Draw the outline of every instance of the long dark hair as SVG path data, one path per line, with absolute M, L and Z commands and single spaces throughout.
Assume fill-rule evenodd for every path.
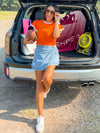
M 55 10 L 55 12 L 59 12 L 60 14 L 60 11 L 58 7 L 53 3 L 49 3 L 45 8 L 43 12 L 43 20 L 46 20 L 46 11 L 49 6 L 52 6 Z M 55 17 L 54 16 L 53 21 L 55 21 Z

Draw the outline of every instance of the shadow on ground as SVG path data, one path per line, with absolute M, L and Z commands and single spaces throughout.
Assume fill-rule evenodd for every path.
M 10 81 L 12 80 L 7 80 L 6 84 L 0 88 L 0 110 L 4 110 L 7 112 L 0 113 L 0 119 L 7 120 L 22 122 L 24 122 L 26 123 L 35 130 L 35 127 L 34 127 L 36 120 L 34 119 L 30 119 L 25 117 L 21 117 L 13 115 L 14 114 L 20 112 L 21 110 L 32 109 L 34 111 L 35 109 L 35 115 L 34 113 L 32 114 L 36 116 L 36 108 L 35 91 L 36 86 L 35 82 L 31 81 L 20 80 Z M 73 99 L 77 96 L 80 91 L 80 89 L 71 89 L 73 88 L 68 89 L 68 87 L 66 83 L 53 83 L 50 93 L 48 95 L 47 100 L 46 98 L 44 105 L 45 103 L 45 109 L 55 108 L 57 107 L 66 105 L 72 102 Z
M 0 119 L 5 120 L 9 120 L 14 121 L 27 123 L 29 126 L 33 128 L 33 129 L 35 133 L 35 126 L 34 126 L 36 121 L 37 120 L 33 119 L 36 115 L 37 109 L 36 104 L 35 93 L 36 89 L 36 85 L 35 81 L 25 80 L 15 80 L 13 81 L 7 78 L 4 74 L 3 59 L 0 60 L 2 67 L 1 65 L 0 72 L 1 77 L 0 80 Z M 44 103 L 45 104 L 44 108 L 47 109 L 55 108 L 58 107 L 66 105 L 72 102 L 75 97 L 77 96 L 80 91 L 80 89 L 70 88 L 69 90 L 67 83 L 63 82 L 62 83 L 58 82 L 54 82 L 51 87 L 51 89 L 49 93 L 47 98 Z M 33 110 L 33 118 L 23 117 L 23 115 L 20 116 L 14 115 L 18 113 L 22 110 L 31 110 L 29 109 Z M 0 48 L 0 52 L 4 54 L 4 48 L 2 48 L 1 50 Z

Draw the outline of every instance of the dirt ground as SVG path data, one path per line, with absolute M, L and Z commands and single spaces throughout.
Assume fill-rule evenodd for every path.
M 88 87 L 81 87 L 81 85 L 82 84 L 78 83 L 57 82 L 52 84 L 51 90 L 44 104 L 45 122 L 45 128 L 44 133 L 100 133 L 100 84 L 95 84 L 95 86 Z M 20 80 L 13 81 L 5 77 L 4 72 L 3 64 L 4 56 L 5 38 L 5 34 L 11 26 L 13 22 L 13 20 L 1 20 L 0 23 L 0 58 L 0 111 L 0 133 L 36 133 L 35 129 L 36 119 L 38 115 L 37 113 L 35 95 L 35 83 L 34 81 L 30 81 Z

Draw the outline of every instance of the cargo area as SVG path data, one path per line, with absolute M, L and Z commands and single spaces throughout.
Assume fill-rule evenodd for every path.
M 61 18 L 60 19 L 60 23 L 63 25 L 64 29 L 61 34 L 60 38 L 58 39 L 57 40 L 56 44 L 59 51 L 60 60 L 63 61 L 67 61 L 71 59 L 87 59 L 95 56 L 96 52 L 96 48 L 95 44 L 94 35 L 93 30 L 94 32 L 94 27 L 92 22 L 92 18 L 91 15 L 87 9 L 80 6 L 81 7 L 76 6 L 71 7 L 63 5 L 61 5 L 59 6 L 60 10 L 60 14 Z M 26 33 L 24 33 L 28 30 L 23 28 L 25 27 L 29 27 L 34 20 L 38 19 L 42 19 L 42 18 L 44 7 L 43 5 L 39 6 L 32 6 L 27 9 L 22 20 L 22 22 L 20 32 L 20 40 L 18 49 L 20 57 L 23 59 L 33 59 L 34 53 L 36 47 L 36 43 L 35 41 L 33 45 L 29 44 L 26 46 L 23 41 Z M 24 23 L 25 21 L 26 25 L 24 27 Z M 28 26 L 26 26 L 27 24 L 28 22 Z

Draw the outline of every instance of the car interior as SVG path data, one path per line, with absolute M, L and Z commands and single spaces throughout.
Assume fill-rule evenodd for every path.
M 60 10 L 61 21 L 65 28 L 64 30 L 69 28 L 71 32 L 72 31 L 73 31 L 68 38 L 68 33 L 70 32 L 66 32 L 66 44 L 62 45 L 64 43 L 63 41 L 65 38 L 61 40 L 61 39 L 58 39 L 58 43 L 60 41 L 61 46 L 58 47 L 59 52 L 60 60 L 65 60 L 69 58 L 69 57 L 78 58 L 85 58 L 94 57 L 95 55 L 95 44 L 93 35 L 92 30 L 93 32 L 93 27 L 90 14 L 83 8 L 78 8 L 74 7 L 72 8 L 63 6 L 59 6 Z M 28 25 L 29 27 L 33 21 L 37 19 L 42 19 L 42 18 L 44 7 L 40 6 L 42 7 L 30 7 L 26 12 L 23 19 L 27 19 L 29 20 Z M 23 42 L 25 35 L 23 32 L 23 22 L 22 20 L 22 24 L 20 32 L 20 39 L 19 52 L 24 59 L 24 57 L 26 58 L 27 56 L 27 60 L 29 58 L 33 58 L 36 45 L 36 42 L 33 44 L 34 50 L 33 52 L 27 52 L 27 48 Z M 86 22 L 84 26 L 82 24 L 80 25 L 82 26 L 76 25 L 75 24 L 75 23 L 78 24 L 78 22 L 82 23 L 83 19 L 84 20 L 86 20 Z M 78 19 L 73 22 L 72 21 L 72 15 L 76 18 Z M 77 13 L 81 14 L 85 17 L 83 18 L 78 16 Z M 77 33 L 78 38 L 75 41 L 75 36 Z M 87 43 L 90 42 L 90 44 L 89 45 L 85 47 L 86 43 Z M 79 43 L 79 39 L 82 34 L 83 36 L 81 38 Z M 61 31 L 64 32 L 64 37 L 65 35 L 65 31 Z M 62 34 L 62 38 L 63 38 L 63 33 L 60 34 Z M 74 45 L 76 45 L 75 48 L 74 47 L 73 49 Z M 74 36 L 74 39 L 71 38 Z M 32 49 L 32 46 L 29 47 Z M 83 35 L 84 33 L 86 35 Z M 89 40 L 90 38 L 91 42 Z M 76 28 L 77 26 L 77 30 Z M 84 27 L 84 29 L 82 28 Z M 75 32 L 75 35 L 74 34 Z

